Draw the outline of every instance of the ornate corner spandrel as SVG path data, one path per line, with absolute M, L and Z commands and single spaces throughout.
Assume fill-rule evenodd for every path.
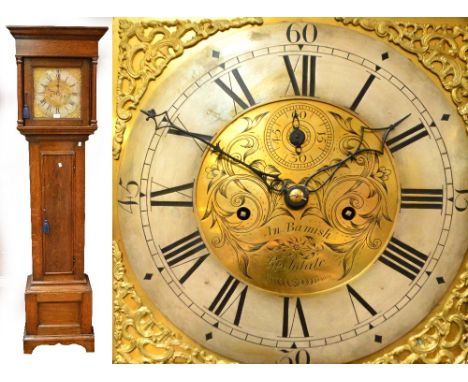
M 133 284 L 128 280 L 122 254 L 116 241 L 112 245 L 113 251 L 113 330 L 114 350 L 113 363 L 229 363 L 229 361 L 193 345 L 184 340 L 181 335 L 177 334 L 155 318 L 152 312 L 142 301 L 138 295 Z
M 468 263 L 466 263 L 464 270 L 456 282 L 440 312 L 430 317 L 422 331 L 410 337 L 407 343 L 397 347 L 382 356 L 371 361 L 370 363 L 400 363 L 411 364 L 416 363 L 437 364 L 441 363 L 458 364 L 464 364 L 468 363 Z
M 418 60 L 430 71 L 438 76 L 444 89 L 451 93 L 451 97 L 460 115 L 463 119 L 468 133 L 468 25 L 460 26 L 437 25 L 431 24 L 420 24 L 411 22 L 364 18 L 336 18 L 337 21 L 347 25 L 357 26 L 369 31 L 375 32 L 379 36 L 397 45 L 406 51 L 417 56 Z
M 117 79 L 116 88 L 116 116 L 113 141 L 113 158 L 117 161 L 120 157 L 121 149 L 127 124 L 133 116 L 133 112 L 148 89 L 149 83 L 159 77 L 170 62 L 183 54 L 184 50 L 194 46 L 203 40 L 219 32 L 234 28 L 238 28 L 248 25 L 261 25 L 263 22 L 262 18 L 237 18 L 229 20 L 201 20 L 196 22 L 187 20 L 163 21 L 133 21 L 126 19 L 120 19 L 118 33 L 119 34 Z

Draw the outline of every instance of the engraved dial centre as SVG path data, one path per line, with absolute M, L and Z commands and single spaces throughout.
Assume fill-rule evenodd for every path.
M 399 188 L 393 161 L 386 148 L 383 153 L 368 151 L 349 157 L 350 153 L 358 146 L 377 150 L 381 145 L 381 136 L 371 131 L 361 136 L 364 123 L 351 113 L 336 106 L 314 100 L 290 99 L 277 101 L 256 107 L 241 115 L 219 133 L 214 142 L 230 155 L 266 173 L 278 176 L 284 182 L 281 190 L 273 186 L 277 179 L 263 178 L 250 169 L 235 163 L 225 156 L 221 157 L 208 148 L 204 154 L 195 187 L 195 208 L 201 234 L 207 246 L 221 261 L 230 273 L 248 283 L 274 293 L 300 295 L 325 291 L 342 285 L 363 272 L 377 259 L 391 236 L 399 201 Z M 298 153 L 290 149 L 289 137 L 291 129 L 304 131 L 306 138 Z M 307 158 L 303 167 L 292 166 L 292 156 Z M 346 165 L 338 168 L 331 166 L 348 157 Z M 275 160 L 278 153 L 286 159 L 280 163 Z M 295 126 L 297 114 L 300 128 Z M 271 150 L 271 144 L 277 145 L 275 150 Z

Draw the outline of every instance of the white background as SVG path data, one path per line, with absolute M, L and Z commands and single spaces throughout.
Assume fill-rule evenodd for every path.
M 468 10 L 463 1 L 445 1 L 443 10 L 440 3 L 423 1 L 410 4 L 404 0 L 382 2 L 360 1 L 283 1 L 274 3 L 270 1 L 237 0 L 233 1 L 195 0 L 188 2 L 172 0 L 112 1 L 83 0 L 77 1 L 25 1 L 7 4 L 5 0 L 0 4 L 0 253 L 0 381 L 18 381 L 33 377 L 35 381 L 96 381 L 100 379 L 122 381 L 141 379 L 156 380 L 211 380 L 220 382 L 243 379 L 273 381 L 357 380 L 390 381 L 401 379 L 445 380 L 466 378 L 467 368 L 462 366 L 377 366 L 349 365 L 277 366 L 273 365 L 195 366 L 112 365 L 112 256 L 111 252 L 112 196 L 111 185 L 112 158 L 111 154 L 112 128 L 112 35 L 110 29 L 99 42 L 98 85 L 98 129 L 86 143 L 86 207 L 85 270 L 89 274 L 93 290 L 94 307 L 93 321 L 96 337 L 96 353 L 87 353 L 78 345 L 39 346 L 32 355 L 22 355 L 22 340 L 24 321 L 24 290 L 27 275 L 31 273 L 31 245 L 28 152 L 27 140 L 16 130 L 17 113 L 15 43 L 5 25 L 78 25 L 111 26 L 111 18 L 88 16 L 139 16 L 175 18 L 206 17 L 213 18 L 255 15 L 270 16 L 374 16 L 378 15 L 435 16 L 466 15 Z

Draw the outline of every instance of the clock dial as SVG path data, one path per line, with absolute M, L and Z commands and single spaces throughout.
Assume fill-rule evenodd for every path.
M 34 84 L 34 118 L 43 118 L 47 119 L 60 118 L 76 119 L 81 117 L 81 68 L 62 68 L 38 67 L 33 70 Z
M 297 23 L 271 23 L 262 26 L 220 34 L 197 45 L 174 62 L 178 70 L 169 69 L 141 106 L 147 115 L 141 114 L 135 121 L 124 148 L 119 170 L 117 197 L 119 230 L 130 264 L 150 299 L 178 328 L 200 344 L 227 357 L 243 362 L 349 362 L 371 354 L 394 342 L 418 324 L 440 300 L 460 267 L 467 247 L 467 213 L 453 206 L 467 169 L 467 142 L 462 124 L 451 104 L 417 67 L 388 46 L 355 32 L 325 24 Z M 370 151 L 358 153 L 360 147 Z

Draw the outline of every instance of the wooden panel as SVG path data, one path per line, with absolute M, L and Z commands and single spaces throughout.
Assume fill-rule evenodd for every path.
M 44 325 L 61 325 L 79 324 L 81 316 L 80 309 L 80 302 L 43 302 L 38 304 L 38 322 L 39 326 Z
M 16 49 L 18 55 L 33 56 L 54 57 L 58 56 L 65 57 L 92 57 L 97 55 L 97 43 L 94 41 L 83 41 L 79 44 L 76 44 L 75 41 L 67 40 L 41 40 L 32 39 L 28 40 L 16 40 Z M 70 48 L 74 45 L 73 49 Z
M 38 318 L 37 335 L 79 334 L 81 330 L 80 320 L 81 316 L 81 309 L 80 302 L 43 302 L 38 304 Z
M 45 234 L 43 226 L 42 236 L 43 240 L 43 275 L 69 274 L 73 273 L 74 269 L 74 196 L 74 177 L 75 155 L 73 151 L 68 152 L 41 152 L 42 191 L 42 220 L 47 219 L 49 226 L 49 232 Z

